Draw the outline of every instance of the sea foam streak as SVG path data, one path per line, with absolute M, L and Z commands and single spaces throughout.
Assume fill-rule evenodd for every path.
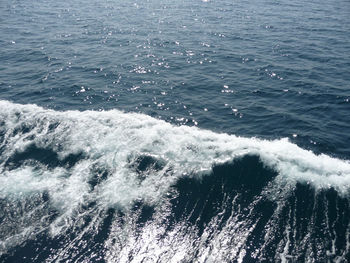
M 182 126 L 178 127 L 142 114 L 126 113 L 116 110 L 100 112 L 94 111 L 70 111 L 60 112 L 46 109 L 33 105 L 20 105 L 5 101 L 0 101 L 0 152 L 0 198 L 12 198 L 40 191 L 46 191 L 50 197 L 52 204 L 64 214 L 70 214 L 74 208 L 83 203 L 92 200 L 104 206 L 116 205 L 126 208 L 136 200 L 154 203 L 158 202 L 176 180 L 182 176 L 192 176 L 210 172 L 213 165 L 231 161 L 238 157 L 246 155 L 258 155 L 265 165 L 274 169 L 278 174 L 275 187 L 283 187 L 300 182 L 310 183 L 316 188 L 333 188 L 343 195 L 347 195 L 350 190 L 350 161 L 337 159 L 326 155 L 317 155 L 301 148 L 285 139 L 271 141 L 252 138 L 244 138 L 226 134 L 219 134 L 194 127 Z M 140 158 L 150 158 L 155 164 L 140 176 L 136 168 Z M 32 152 L 40 157 L 32 157 Z M 91 187 L 91 181 L 97 182 Z M 153 169 L 158 162 L 157 169 Z

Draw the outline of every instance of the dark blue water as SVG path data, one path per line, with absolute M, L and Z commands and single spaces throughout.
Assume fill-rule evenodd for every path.
M 0 260 L 6 262 L 332 262 L 350 261 L 350 3 L 346 1 L 206 1 L 194 0 L 172 1 L 74 1 L 64 2 L 47 0 L 33 1 L 24 0 L 0 2 Z

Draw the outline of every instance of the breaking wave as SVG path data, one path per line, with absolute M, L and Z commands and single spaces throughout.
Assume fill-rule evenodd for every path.
M 271 141 L 216 133 L 194 127 L 178 126 L 141 114 L 121 112 L 117 110 L 103 111 L 68 111 L 60 112 L 46 109 L 33 105 L 22 105 L 0 100 L 0 208 L 3 212 L 0 218 L 0 258 L 7 260 L 23 255 L 23 261 L 43 260 L 62 261 L 71 260 L 83 262 L 88 260 L 114 262 L 185 262 L 189 261 L 208 262 L 225 262 L 250 260 L 265 261 L 272 258 L 277 261 L 306 260 L 316 261 L 349 259 L 349 220 L 350 162 L 303 149 L 285 139 Z M 41 248 L 34 259 L 28 251 Z M 100 254 L 91 248 L 99 248 Z

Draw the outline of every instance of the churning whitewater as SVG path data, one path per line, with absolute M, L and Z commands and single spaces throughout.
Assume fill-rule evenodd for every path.
M 32 105 L 21 105 L 6 101 L 0 101 L 0 197 L 3 214 L 0 229 L 0 255 L 12 255 L 15 247 L 21 244 L 27 249 L 45 245 L 34 245 L 39 236 L 51 243 L 51 251 L 43 249 L 34 259 L 65 261 L 66 257 L 78 251 L 86 251 L 77 258 L 73 256 L 71 260 L 83 261 L 94 257 L 111 262 L 148 262 L 165 261 L 178 262 L 194 259 L 199 262 L 240 261 L 251 258 L 262 260 L 273 257 L 282 261 L 312 258 L 342 260 L 349 256 L 349 220 L 345 218 L 349 212 L 350 162 L 303 149 L 285 139 L 271 141 L 216 133 L 194 127 L 178 126 L 141 114 L 121 112 L 117 110 L 103 111 L 55 111 Z M 89 254 L 90 246 L 101 246 L 101 254 Z M 319 213 L 319 207 L 323 208 L 324 214 Z M 210 200 L 205 195 L 215 195 Z M 73 228 L 76 233 L 69 234 Z

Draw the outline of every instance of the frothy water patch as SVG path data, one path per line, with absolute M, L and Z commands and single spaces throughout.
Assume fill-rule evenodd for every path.
M 20 105 L 1 100 L 1 166 L 3 185 L 0 192 L 3 196 L 11 192 L 27 192 L 50 188 L 54 192 L 57 187 L 68 188 L 72 183 L 68 182 L 74 177 L 83 184 L 88 184 L 89 179 L 100 183 L 94 187 L 95 191 L 100 190 L 105 199 L 123 206 L 138 198 L 143 198 L 156 201 L 154 194 L 161 193 L 179 176 L 196 174 L 209 172 L 214 164 L 218 164 L 234 160 L 237 156 L 258 155 L 266 165 L 275 169 L 279 175 L 279 180 L 307 182 L 318 188 L 332 187 L 346 195 L 350 188 L 350 161 L 337 159 L 324 155 L 316 155 L 310 151 L 304 150 L 284 139 L 272 141 L 238 137 L 233 135 L 219 134 L 193 127 L 182 126 L 178 127 L 145 115 L 114 110 L 103 112 L 87 111 L 83 112 L 75 111 L 60 112 L 49 110 L 33 105 Z M 104 174 L 106 178 L 102 181 L 92 177 L 100 177 Z M 152 194 L 147 193 L 152 189 Z
M 333 189 L 341 196 L 346 198 L 350 190 L 350 161 L 337 159 L 326 155 L 316 155 L 312 152 L 303 149 L 285 139 L 271 141 L 254 138 L 244 138 L 226 134 L 220 134 L 194 127 L 174 126 L 166 122 L 142 114 L 126 113 L 116 110 L 102 112 L 88 111 L 70 111 L 60 112 L 46 109 L 33 105 L 20 105 L 5 101 L 0 101 L 0 172 L 0 196 L 4 207 L 10 202 L 19 202 L 25 205 L 38 194 L 46 197 L 38 197 L 36 205 L 25 209 L 29 221 L 20 223 L 15 233 L 11 229 L 11 214 L 4 214 L 4 236 L 1 246 L 3 251 L 29 237 L 29 233 L 47 230 L 55 237 L 91 213 L 105 213 L 111 209 L 117 209 L 126 213 L 139 202 L 156 207 L 172 195 L 172 189 L 183 177 L 201 181 L 204 175 L 215 176 L 215 167 L 227 163 L 233 163 L 247 156 L 257 156 L 261 162 L 276 174 L 269 179 L 268 187 L 261 192 L 272 202 L 279 203 L 289 197 L 298 184 L 310 185 L 316 192 L 326 189 Z M 252 199 L 252 207 L 263 197 L 259 194 Z M 41 222 L 38 212 L 48 219 Z M 250 225 L 252 230 L 247 232 L 246 239 L 256 226 Z M 233 233 L 232 224 L 225 227 Z M 87 220 L 93 222 L 101 219 L 95 218 Z M 184 240 L 191 242 L 191 237 L 187 236 Z M 215 239 L 225 239 L 218 234 Z M 237 252 L 237 256 L 243 257 L 242 252 Z M 152 229 L 152 224 L 143 230 Z M 171 239 L 171 231 L 166 234 Z M 238 244 L 247 241 L 237 240 Z M 179 259 L 186 256 L 178 254 Z M 129 251 L 126 247 L 120 251 Z M 238 222 L 239 218 L 231 215 Z M 91 226 L 85 231 L 92 231 Z

